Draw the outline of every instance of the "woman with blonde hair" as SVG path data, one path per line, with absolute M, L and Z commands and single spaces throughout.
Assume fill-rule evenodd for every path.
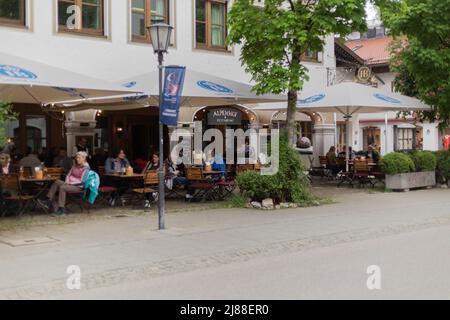
M 76 153 L 75 159 L 76 163 L 69 172 L 66 177 L 65 181 L 59 180 L 55 181 L 51 187 L 46 199 L 37 201 L 47 209 L 52 212 L 52 215 L 61 216 L 65 214 L 64 210 L 66 203 L 66 196 L 67 192 L 75 192 L 83 190 L 83 186 L 88 176 L 89 171 L 90 167 L 87 161 L 88 153 L 81 151 Z M 56 193 L 58 193 L 57 206 L 57 211 L 54 210 L 53 200 L 55 199 Z

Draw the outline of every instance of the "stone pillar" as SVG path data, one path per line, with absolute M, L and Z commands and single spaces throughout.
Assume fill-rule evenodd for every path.
M 331 146 L 334 146 L 335 142 L 335 138 L 336 126 L 333 124 L 315 124 L 313 128 L 313 153 L 314 161 L 313 166 L 320 166 L 319 156 L 325 156 L 328 152 Z
M 67 150 L 69 156 L 74 156 L 74 150 L 77 141 L 77 137 L 81 136 L 88 137 L 92 137 L 93 142 L 95 135 L 95 130 L 97 121 L 95 120 L 96 116 L 96 110 L 87 110 L 85 111 L 70 112 L 66 113 L 66 119 L 64 123 L 66 128 Z M 89 150 L 92 155 L 94 150 L 90 150 Z M 91 145 L 91 149 L 94 147 Z

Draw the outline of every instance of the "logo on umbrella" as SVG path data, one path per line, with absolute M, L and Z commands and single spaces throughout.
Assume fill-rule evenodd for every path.
M 313 103 L 323 100 L 326 96 L 325 94 L 320 94 L 318 95 L 312 96 L 302 100 L 298 100 L 298 105 L 310 104 Z
M 130 88 L 134 87 L 137 83 L 136 81 L 132 81 L 127 83 L 122 84 L 123 87 Z
M 37 79 L 37 76 L 33 73 L 27 70 L 14 66 L 1 64 L 0 67 L 0 76 L 1 76 L 18 79 Z
M 220 93 L 233 93 L 233 90 L 222 85 L 208 81 L 198 81 L 197 84 L 200 87 L 207 90 Z
M 394 104 L 402 104 L 400 103 L 402 102 L 397 99 L 381 94 L 376 93 L 375 95 L 374 93 L 374 97 L 385 102 L 386 102 Z

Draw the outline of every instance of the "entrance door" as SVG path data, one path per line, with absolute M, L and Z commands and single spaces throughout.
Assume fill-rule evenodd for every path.
M 137 158 L 145 159 L 149 159 L 150 133 L 150 129 L 148 125 L 142 125 L 131 125 L 131 132 L 132 138 L 131 136 L 132 143 L 130 152 L 130 159 L 139 159 Z

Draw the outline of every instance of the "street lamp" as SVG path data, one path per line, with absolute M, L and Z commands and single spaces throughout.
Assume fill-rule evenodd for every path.
M 163 67 L 164 53 L 167 53 L 173 28 L 165 23 L 158 23 L 150 25 L 149 30 L 153 48 L 154 49 L 154 53 L 158 55 L 159 83 L 159 107 L 160 111 L 159 130 L 159 150 L 160 154 L 159 177 L 159 208 L 158 212 L 159 222 L 159 230 L 165 229 L 165 207 L 164 162 L 164 146 L 163 125 L 161 121 L 161 117 L 163 88 Z

